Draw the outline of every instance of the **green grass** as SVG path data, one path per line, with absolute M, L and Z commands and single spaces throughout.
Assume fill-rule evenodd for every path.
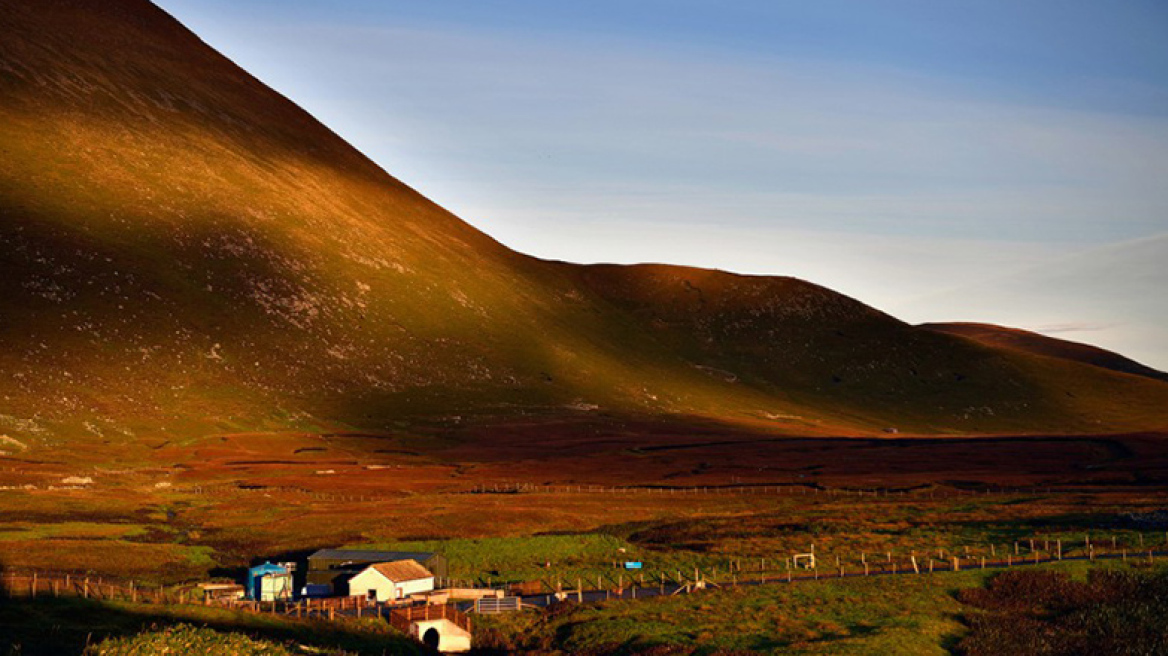
M 436 551 L 442 553 L 449 562 L 451 578 L 472 580 L 519 581 L 542 579 L 558 573 L 591 571 L 599 569 L 611 570 L 613 561 L 633 560 L 645 551 L 625 541 L 610 535 L 592 533 L 584 534 L 531 536 L 525 537 L 415 541 L 354 545 L 352 548 L 410 551 Z M 545 568 L 543 564 L 550 561 L 556 565 L 554 569 Z
M 658 581 L 662 573 L 670 580 L 676 579 L 679 571 L 687 579 L 696 567 L 708 575 L 718 571 L 726 575 L 734 559 L 720 554 L 699 553 L 682 549 L 651 549 L 607 533 L 580 533 L 576 534 L 474 539 L 437 540 L 358 544 L 349 548 L 412 551 L 435 551 L 445 555 L 449 563 L 449 578 L 485 584 L 543 580 L 552 587 L 561 583 L 566 588 L 574 588 L 580 579 L 589 588 L 596 588 L 598 575 L 607 586 L 642 576 L 648 582 Z M 642 570 L 624 570 L 622 564 L 627 561 L 643 562 Z
M 18 522 L 0 525 L 0 541 L 11 540 L 44 539 L 111 539 L 132 538 L 145 534 L 147 527 L 139 524 L 114 524 L 74 521 L 50 524 Z
M 989 497 L 950 501 L 869 502 L 853 499 L 843 502 L 778 499 L 749 513 L 733 512 L 628 523 L 579 534 L 395 542 L 387 541 L 356 543 L 351 547 L 417 551 L 436 551 L 448 557 L 451 578 L 489 583 L 541 580 L 574 588 L 578 578 L 595 588 L 597 575 L 611 582 L 643 574 L 647 581 L 691 576 L 696 567 L 708 578 L 728 580 L 733 567 L 746 577 L 757 578 L 764 567 L 771 579 L 785 572 L 785 562 L 792 554 L 808 552 L 813 544 L 825 570 L 833 568 L 837 557 L 850 572 L 862 569 L 861 554 L 877 569 L 890 553 L 901 569 L 907 568 L 910 556 L 915 554 L 924 568 L 930 557 L 944 563 L 955 554 L 990 560 L 1005 559 L 1018 542 L 1018 558 L 1030 557 L 1029 540 L 1043 553 L 1053 553 L 1061 539 L 1064 556 L 1084 555 L 1087 535 L 1100 553 L 1112 552 L 1112 542 L 1133 554 L 1147 548 L 1165 548 L 1165 533 L 1109 527 L 1117 516 L 1112 508 L 1080 504 L 1073 499 L 1056 500 L 1027 497 L 1022 504 Z M 644 570 L 628 573 L 613 564 L 630 560 L 642 561 Z

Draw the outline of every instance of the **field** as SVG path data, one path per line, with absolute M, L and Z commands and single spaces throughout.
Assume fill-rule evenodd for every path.
M 1149 549 L 1168 550 L 1168 519 L 1164 512 L 1167 453 L 1161 435 L 1113 435 L 1071 440 L 1054 436 L 970 439 L 779 439 L 728 432 L 639 431 L 639 442 L 617 444 L 578 428 L 538 442 L 532 426 L 520 426 L 488 451 L 476 440 L 357 435 L 228 435 L 190 450 L 125 450 L 121 468 L 82 467 L 67 453 L 5 459 L 0 477 L 0 560 L 6 570 L 89 572 L 155 586 L 235 576 L 253 562 L 295 557 L 317 548 L 338 546 L 438 550 L 449 557 L 451 578 L 482 585 L 528 582 L 542 589 L 615 587 L 642 575 L 647 582 L 700 577 L 722 583 L 724 589 L 665 599 L 609 602 L 512 617 L 483 629 L 483 643 L 523 651 L 648 651 L 666 649 L 751 652 L 880 653 L 895 643 L 904 653 L 944 653 L 969 632 L 954 590 L 981 585 L 994 571 L 976 569 L 979 562 L 1054 554 L 1131 553 L 1131 563 L 1095 563 L 1094 567 L 1134 567 Z M 816 552 L 824 579 L 841 566 L 851 573 L 872 569 L 947 568 L 956 554 L 971 571 L 904 577 L 823 581 L 734 589 L 736 579 L 783 577 L 793 553 Z M 156 619 L 122 610 L 119 621 L 86 628 L 95 638 L 146 629 Z M 332 647 L 371 654 L 368 644 L 325 640 Z M 645 564 L 637 574 L 615 566 L 630 559 Z M 1087 563 L 1054 564 L 1082 576 Z M 195 617 L 186 621 L 230 629 L 230 625 Z
M 509 651 L 557 651 L 582 654 L 636 653 L 675 654 L 757 653 L 848 654 L 944 654 L 958 648 L 968 633 L 967 624 L 986 617 L 985 609 L 962 601 L 976 598 L 968 594 L 1003 574 L 972 569 L 938 578 L 907 576 L 884 579 L 848 579 L 746 588 L 733 587 L 697 595 L 606 602 L 583 607 L 568 604 L 543 615 L 526 614 L 492 617 L 481 631 L 481 644 Z M 1152 576 L 1161 591 L 1168 569 L 1115 564 L 1059 563 L 1010 574 L 1028 582 L 1036 576 L 1065 575 L 1070 582 L 1086 582 L 1090 572 L 1104 571 L 1141 577 Z M 1011 599 L 1022 604 L 1055 604 L 1036 596 Z M 1163 610 L 1163 600 L 1152 600 L 1158 613 Z M 1047 653 L 1039 650 L 997 653 Z M 1011 622 L 1021 615 L 1015 607 Z M 1137 623 L 1122 628 L 1135 631 Z

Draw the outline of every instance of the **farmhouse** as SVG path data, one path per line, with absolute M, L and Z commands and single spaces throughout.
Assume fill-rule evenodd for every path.
M 403 599 L 413 594 L 428 592 L 434 590 L 435 577 L 431 572 L 413 559 L 399 561 L 371 564 L 350 579 L 348 587 L 350 596 L 363 596 L 372 601 L 383 602 Z
M 304 584 L 306 589 L 310 587 L 320 590 L 320 586 L 328 586 L 332 594 L 344 595 L 348 593 L 348 580 L 372 564 L 412 560 L 429 570 L 434 577 L 447 577 L 447 561 L 441 554 L 430 552 L 405 552 L 366 550 L 321 549 L 307 557 L 308 564 Z

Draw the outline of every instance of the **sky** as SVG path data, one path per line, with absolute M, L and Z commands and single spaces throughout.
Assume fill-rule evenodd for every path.
M 847 294 L 911 322 L 960 320 L 1002 323 L 1113 349 L 1168 370 L 1168 88 L 1168 5 L 1161 0 L 669 0 L 332 0 L 160 0 L 161 5 L 221 52 L 309 111 L 397 177 L 512 248 L 541 257 L 582 262 L 670 262 L 748 273 L 798 276 Z

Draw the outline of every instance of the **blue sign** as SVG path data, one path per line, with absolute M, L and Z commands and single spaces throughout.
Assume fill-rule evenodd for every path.
M 642 563 L 638 561 L 626 561 L 624 564 L 625 569 L 642 569 Z

